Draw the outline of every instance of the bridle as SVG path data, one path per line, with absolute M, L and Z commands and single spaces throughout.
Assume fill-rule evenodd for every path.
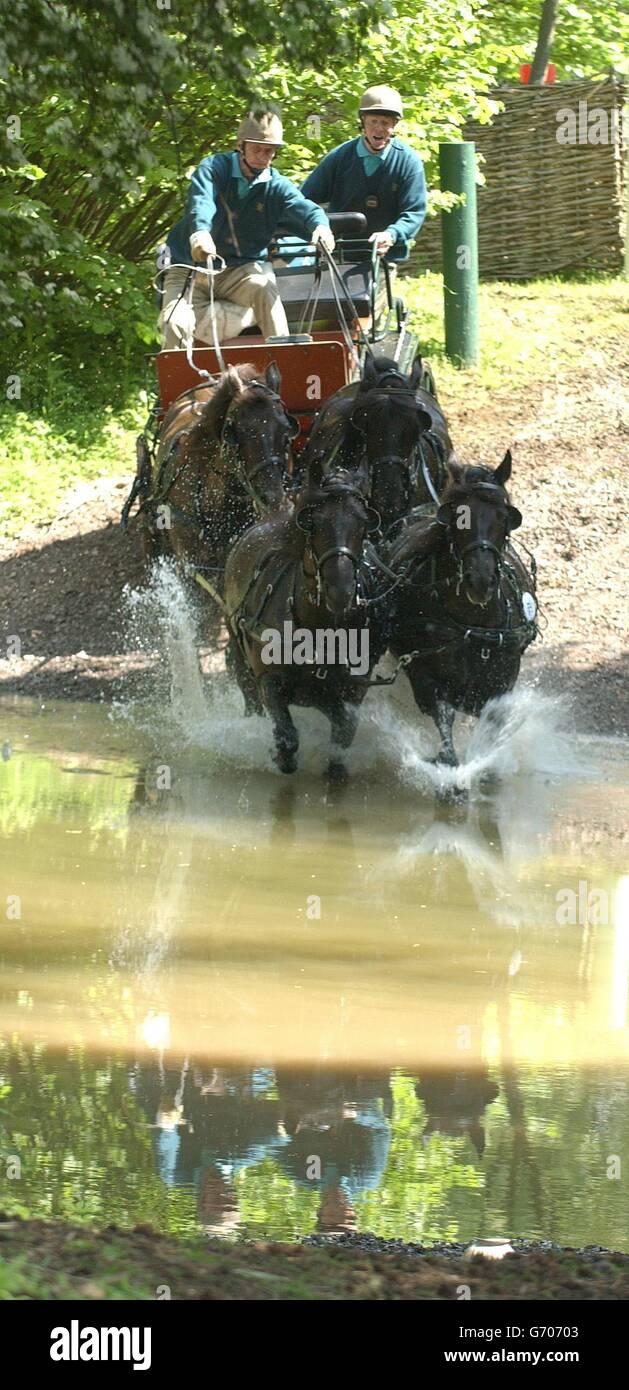
M 500 547 L 487 540 L 474 540 L 460 548 L 455 546 L 451 533 L 448 537 L 449 548 L 457 568 L 457 593 L 466 577 L 464 562 L 465 556 L 478 551 L 492 553 L 496 558 L 498 575 L 504 558 L 504 549 L 509 539 L 510 532 L 521 524 L 522 517 L 518 510 L 509 503 L 504 489 L 496 484 L 480 480 L 471 486 L 455 490 L 440 507 L 436 520 L 450 532 L 452 524 L 451 508 L 461 505 L 466 497 L 471 497 L 479 493 L 490 494 L 501 503 L 506 503 L 506 520 L 505 535 Z M 447 513 L 447 517 L 440 514 Z
M 351 560 L 356 578 L 363 559 L 365 537 L 362 542 L 360 554 L 345 545 L 331 546 L 321 555 L 316 554 L 311 543 L 311 527 L 300 522 L 300 517 L 306 510 L 310 513 L 317 504 L 325 502 L 331 498 L 356 497 L 365 509 L 367 521 L 371 511 L 373 519 L 367 530 L 376 530 L 380 524 L 379 514 L 372 508 L 360 487 L 355 484 L 343 482 L 331 476 L 322 480 L 321 486 L 315 495 L 306 496 L 300 506 L 296 507 L 295 518 L 297 526 L 308 537 L 303 558 L 309 557 L 312 561 L 317 584 L 317 602 L 321 597 L 322 570 L 331 558 L 345 557 Z
M 220 446 L 221 456 L 226 456 L 231 462 L 239 480 L 254 503 L 262 508 L 267 504 L 254 484 L 254 480 L 263 470 L 278 469 L 283 482 L 287 479 L 286 460 L 286 448 L 283 455 L 277 454 L 266 454 L 252 469 L 248 469 L 235 441 L 229 438 L 230 428 L 234 426 L 234 418 L 242 404 L 239 394 L 230 405 L 225 417 L 220 436 Z M 263 391 L 268 398 L 279 403 L 287 423 L 291 423 L 280 395 L 264 381 L 254 380 L 245 384 L 245 391 L 252 389 Z M 290 430 L 286 431 L 286 439 L 290 439 Z

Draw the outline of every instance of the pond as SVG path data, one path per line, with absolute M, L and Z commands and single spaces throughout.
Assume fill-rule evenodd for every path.
M 237 699 L 218 683 L 211 697 L 196 690 L 183 722 L 95 705 L 7 700 L 1 703 L 0 1182 L 0 1208 L 107 1225 L 148 1222 L 161 1230 L 296 1239 L 315 1232 L 353 1230 L 421 1242 L 510 1235 L 629 1250 L 629 1216 L 622 1179 L 629 1163 L 629 884 L 627 852 L 629 750 L 622 741 L 574 740 L 544 698 L 528 690 L 514 699 L 510 735 L 500 750 L 493 786 L 471 775 L 469 797 L 446 803 L 435 794 L 429 761 L 397 696 L 370 696 L 346 787 L 329 788 L 321 776 L 323 724 L 307 716 L 302 769 L 283 779 L 269 761 L 269 726 L 240 717 Z M 498 755 L 476 729 L 465 766 L 477 771 Z

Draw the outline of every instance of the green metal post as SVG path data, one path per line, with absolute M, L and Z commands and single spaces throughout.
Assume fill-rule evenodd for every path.
M 465 202 L 442 214 L 442 234 L 444 289 L 445 341 L 446 353 L 458 366 L 473 365 L 478 361 L 478 245 L 475 172 L 475 147 L 473 142 L 440 143 L 439 152 L 441 190 L 465 195 Z

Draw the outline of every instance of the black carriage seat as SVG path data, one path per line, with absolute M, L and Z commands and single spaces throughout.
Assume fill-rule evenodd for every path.
M 284 241 L 279 251 L 280 263 L 274 262 L 274 269 L 282 301 L 291 327 L 297 325 L 315 290 L 316 306 L 314 312 L 314 327 L 338 327 L 338 310 L 329 270 L 321 264 L 319 285 L 315 288 L 316 255 L 301 248 L 292 254 L 297 264 L 291 264 L 291 254 L 288 243 Z M 330 223 L 336 239 L 335 260 L 347 289 L 353 300 L 360 318 L 369 319 L 371 314 L 373 274 L 372 269 L 372 249 L 366 237 L 367 223 L 363 213 L 330 214 Z M 353 310 L 337 284 L 337 292 L 347 323 L 352 322 Z M 277 237 L 294 237 L 294 233 L 280 230 Z M 298 263 L 305 258 L 306 264 Z
M 276 279 L 289 324 L 297 323 L 305 310 L 313 291 L 314 272 L 312 266 L 292 267 L 275 267 Z M 370 263 L 343 265 L 338 268 L 360 318 L 368 319 L 371 314 L 371 298 L 372 276 Z M 321 275 L 314 311 L 314 323 L 324 321 L 332 326 L 338 322 L 338 312 L 329 270 L 323 269 Z M 346 322 L 350 323 L 354 316 L 351 306 L 337 285 L 337 293 Z

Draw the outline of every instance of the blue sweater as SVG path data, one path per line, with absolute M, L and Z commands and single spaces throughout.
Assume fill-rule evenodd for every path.
M 369 233 L 386 230 L 392 234 L 396 243 L 388 254 L 388 259 L 405 260 L 409 253 L 408 242 L 417 234 L 423 223 L 426 211 L 426 184 L 422 161 L 414 151 L 398 139 L 392 139 L 386 158 L 370 176 L 365 173 L 364 161 L 357 152 L 361 136 L 337 147 L 328 154 L 302 184 L 302 191 L 306 197 L 327 205 L 331 213 L 352 211 L 365 213 Z
M 218 153 L 204 159 L 192 175 L 184 215 L 173 227 L 167 239 L 173 262 L 193 265 L 189 243 L 190 234 L 203 230 L 210 231 L 218 252 L 230 267 L 267 258 L 267 248 L 279 225 L 308 240 L 317 224 L 328 224 L 328 217 L 316 203 L 308 200 L 291 181 L 271 168 L 268 181 L 255 179 L 243 198 L 238 195 L 238 179 L 234 176 L 232 153 Z

